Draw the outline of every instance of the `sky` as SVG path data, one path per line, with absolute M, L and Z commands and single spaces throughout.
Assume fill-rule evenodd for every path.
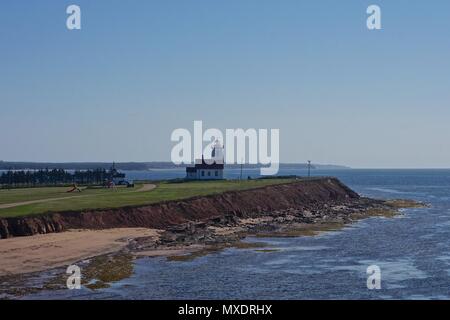
M 171 148 L 176 144 L 170 140 L 172 131 L 178 128 L 193 130 L 193 120 L 202 120 L 204 128 L 260 128 L 280 130 L 280 162 L 304 162 L 310 158 L 315 163 L 348 165 L 357 168 L 450 168 L 450 2 L 446 0 L 419 1 L 415 0 L 345 0 L 281 0 L 163 0 L 105 1 L 99 0 L 43 1 L 5 0 L 0 5 L 0 161 L 170 161 Z M 382 30 L 367 30 L 367 7 L 372 4 L 380 5 L 382 15 Z M 81 7 L 81 30 L 68 30 L 66 9 L 71 3 Z

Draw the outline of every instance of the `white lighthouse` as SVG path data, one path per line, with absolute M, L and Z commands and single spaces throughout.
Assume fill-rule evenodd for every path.
M 223 164 L 224 162 L 224 150 L 219 140 L 216 140 L 212 148 L 211 158 L 213 163 L 219 164 Z
M 224 163 L 224 152 L 223 147 L 217 139 L 212 147 L 211 158 L 206 160 L 206 162 L 202 155 L 202 160 L 197 160 L 194 167 L 186 167 L 186 179 L 195 180 L 218 180 L 223 179 Z

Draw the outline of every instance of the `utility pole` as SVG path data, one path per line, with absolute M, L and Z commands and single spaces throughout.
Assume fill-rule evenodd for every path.
M 308 160 L 308 178 L 310 178 L 311 174 L 311 160 Z
M 243 163 L 243 159 L 241 159 L 240 172 L 240 179 L 242 182 L 242 177 Z

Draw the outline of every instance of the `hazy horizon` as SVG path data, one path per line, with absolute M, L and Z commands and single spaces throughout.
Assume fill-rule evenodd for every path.
M 312 165 L 325 166 L 331 166 L 342 167 L 345 171 L 346 169 L 373 170 L 381 169 L 388 170 L 450 170 L 450 167 L 364 167 L 350 166 L 345 164 L 327 163 L 312 163 Z M 141 161 L 63 161 L 59 162 L 53 161 L 24 161 L 8 160 L 0 159 L 0 161 L 7 162 L 30 163 L 53 163 L 57 164 L 80 163 L 78 164 L 87 163 L 120 163 L 173 163 L 169 160 L 163 160 Z M 281 165 L 304 165 L 308 163 L 303 162 L 280 162 Z
M 6 161 L 45 162 L 138 162 L 169 161 L 173 142 L 169 139 L 173 130 L 179 128 L 193 129 L 193 120 L 202 120 L 205 128 L 273 128 L 280 129 L 280 163 L 303 163 L 310 159 L 315 163 L 348 166 L 352 168 L 411 169 L 444 169 L 450 167 L 450 144 L 448 124 L 450 117 L 450 45 L 447 34 L 450 29 L 450 2 L 436 1 L 432 4 L 424 2 L 374 0 L 326 1 L 238 1 L 214 2 L 203 0 L 189 1 L 137 1 L 130 3 L 114 0 L 108 2 L 77 0 L 82 12 L 82 30 L 70 31 L 66 28 L 66 8 L 70 3 L 64 1 L 10 2 L 0 4 L 0 40 L 6 45 L 0 52 L 0 159 Z M 369 31 L 366 27 L 366 8 L 372 4 L 380 5 L 382 12 L 382 31 Z

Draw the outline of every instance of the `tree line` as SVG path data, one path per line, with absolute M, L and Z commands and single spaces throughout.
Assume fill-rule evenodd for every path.
M 84 171 L 77 170 L 71 173 L 62 169 L 44 169 L 32 171 L 30 170 L 20 170 L 22 171 L 11 170 L 4 172 L 0 175 L 0 185 L 24 185 L 28 186 L 43 185 L 72 184 L 74 183 L 79 184 L 101 184 L 108 180 L 112 179 L 114 172 L 111 170 L 107 170 L 100 168 L 93 170 L 82 170 Z

